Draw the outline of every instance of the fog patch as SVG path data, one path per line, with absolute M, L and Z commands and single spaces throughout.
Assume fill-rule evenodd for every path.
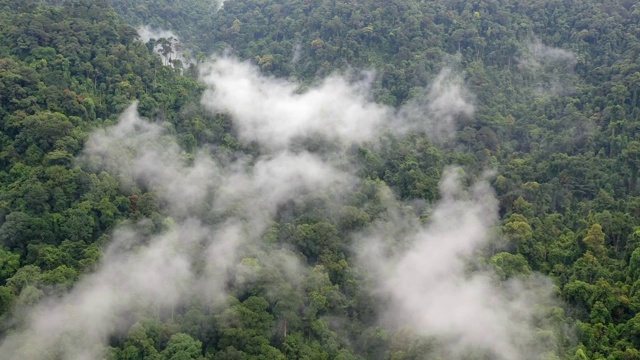
M 183 46 L 178 36 L 173 32 L 168 30 L 153 28 L 147 25 L 136 28 L 137 32 L 140 38 L 144 43 L 148 43 L 150 40 L 154 40 L 154 51 L 163 58 L 163 62 L 167 65 L 173 67 L 177 66 L 176 59 L 182 64 L 189 64 L 195 62 L 192 56 Z
M 69 293 L 59 299 L 47 299 L 30 312 L 23 325 L 0 343 L 0 353 L 13 358 L 44 359 L 55 355 L 65 360 L 100 359 L 110 335 L 124 333 L 136 319 L 137 310 L 151 306 L 172 307 L 194 298 L 221 305 L 235 288 L 252 282 L 261 266 L 277 267 L 295 282 L 309 269 L 302 265 L 301 256 L 284 248 L 268 248 L 262 240 L 281 205 L 318 192 L 337 205 L 362 181 L 346 158 L 346 149 L 364 142 L 374 142 L 382 133 L 390 131 L 399 136 L 417 130 L 438 139 L 454 132 L 457 116 L 472 116 L 474 107 L 460 77 L 445 69 L 424 92 L 424 98 L 414 100 L 399 110 L 370 101 L 371 74 L 366 73 L 355 83 L 339 75 L 330 76 L 315 87 L 302 91 L 297 84 L 261 74 L 256 67 L 229 57 L 219 57 L 202 67 L 202 78 L 207 87 L 201 103 L 209 109 L 231 115 L 240 141 L 258 143 L 258 155 L 224 159 L 205 149 L 189 157 L 180 149 L 174 136 L 165 133 L 161 125 L 139 117 L 135 103 L 122 114 L 117 125 L 93 132 L 87 141 L 79 163 L 96 172 L 107 171 L 119 180 L 125 194 L 151 193 L 158 197 L 164 218 L 159 230 L 148 218 L 117 228 L 95 273 L 85 276 Z M 446 170 L 440 188 L 442 199 L 428 211 L 428 222 L 424 225 L 395 199 L 389 188 L 381 196 L 387 215 L 358 236 L 360 265 L 372 274 L 373 291 L 388 304 L 383 315 L 389 326 L 410 326 L 423 335 L 441 340 L 453 357 L 478 348 L 500 359 L 530 359 L 542 349 L 532 347 L 534 304 L 543 303 L 547 298 L 531 291 L 525 281 L 497 282 L 490 270 L 469 269 L 477 252 L 490 240 L 497 217 L 497 201 L 487 181 L 482 178 L 469 188 L 460 185 L 459 170 Z M 298 145 L 319 138 L 338 144 L 315 151 Z M 277 291 L 266 286 L 267 297 Z
M 441 141 L 450 138 L 456 129 L 457 120 L 461 117 L 469 118 L 473 116 L 475 109 L 472 96 L 467 89 L 461 76 L 448 68 L 443 68 L 433 82 L 425 91 L 425 95 L 413 98 L 400 108 L 395 128 L 402 132 L 418 129 L 429 135 L 432 140 Z
M 534 89 L 535 95 L 539 97 L 550 96 L 567 95 L 574 92 L 575 86 L 577 79 L 574 73 L 574 68 L 577 62 L 576 56 L 572 51 L 546 45 L 541 40 L 537 38 L 526 43 L 525 49 L 517 59 L 519 70 L 527 75 L 528 79 L 528 85 Z
M 417 333 L 434 339 L 442 348 L 438 350 L 448 358 L 463 359 L 470 354 L 485 354 L 488 358 L 510 360 L 539 359 L 554 348 L 538 342 L 534 335 L 538 331 L 537 324 L 542 315 L 536 311 L 536 306 L 553 304 L 551 281 L 542 277 L 515 278 L 503 283 L 498 282 L 494 271 L 483 266 L 477 261 L 483 248 L 495 235 L 493 228 L 498 222 L 498 202 L 487 180 L 481 179 L 467 189 L 461 184 L 460 169 L 451 168 L 444 172 L 440 186 L 441 198 L 428 213 L 428 221 L 423 225 L 415 218 L 393 209 L 387 218 L 360 236 L 358 251 L 361 266 L 367 269 L 375 286 L 375 291 L 385 304 L 383 321 L 393 327 L 411 329 Z

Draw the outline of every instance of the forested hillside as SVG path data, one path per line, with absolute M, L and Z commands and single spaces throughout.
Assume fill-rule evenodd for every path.
M 0 0 L 0 359 L 640 359 L 640 60 L 640 6 L 633 1 L 385 0 L 229 0 L 225 1 L 117 0 L 24 1 Z M 142 25 L 177 33 L 180 44 L 161 38 L 143 44 L 135 30 Z M 185 61 L 167 61 L 172 54 L 184 51 Z

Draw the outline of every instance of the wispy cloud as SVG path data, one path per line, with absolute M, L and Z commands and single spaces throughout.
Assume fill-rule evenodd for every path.
M 564 95 L 573 91 L 574 84 L 575 80 L 573 74 L 573 70 L 577 61 L 576 55 L 572 51 L 546 45 L 536 38 L 526 44 L 526 50 L 517 58 L 521 72 L 522 71 L 528 72 L 534 77 L 529 85 L 534 88 L 536 92 L 539 96 L 552 95 Z
M 554 350 L 537 343 L 534 335 L 539 314 L 534 313 L 535 304 L 552 304 L 551 285 L 549 280 L 536 280 L 534 290 L 526 280 L 514 279 L 506 283 L 499 283 L 493 271 L 479 266 L 477 259 L 494 234 L 493 228 L 497 223 L 497 200 L 488 182 L 482 179 L 467 189 L 461 185 L 459 168 L 449 168 L 444 174 L 440 187 L 441 199 L 429 213 L 428 221 L 423 225 L 415 218 L 396 212 L 370 230 L 362 234 L 358 251 L 362 265 L 369 271 L 379 297 L 386 303 L 384 322 L 397 327 L 407 327 L 420 334 L 437 340 L 442 346 L 441 352 L 450 358 L 461 359 L 470 354 L 486 354 L 495 359 L 538 359 L 542 354 Z
M 457 115 L 471 116 L 473 108 L 461 79 L 446 69 L 425 92 L 426 96 L 398 111 L 369 101 L 366 78 L 357 84 L 335 75 L 308 91 L 300 91 L 296 84 L 262 75 L 253 65 L 222 56 L 203 68 L 202 78 L 208 88 L 201 101 L 206 108 L 231 114 L 240 140 L 260 144 L 260 155 L 221 160 L 205 150 L 191 158 L 185 157 L 173 136 L 164 133 L 162 127 L 138 116 L 135 105 L 123 112 L 117 125 L 92 133 L 79 160 L 88 168 L 108 172 L 118 179 L 127 193 L 149 190 L 159 197 L 165 221 L 161 229 L 149 231 L 148 220 L 122 226 L 115 231 L 96 272 L 85 276 L 68 294 L 59 299 L 48 299 L 31 310 L 23 326 L 2 340 L 0 353 L 11 358 L 43 359 L 55 353 L 65 360 L 99 359 L 109 335 L 125 331 L 135 319 L 136 310 L 147 306 L 170 307 L 196 297 L 211 303 L 223 303 L 230 290 L 229 283 L 245 256 L 259 254 L 259 261 L 295 275 L 305 271 L 297 254 L 279 249 L 267 249 L 261 240 L 281 205 L 311 193 L 325 194 L 335 204 L 360 181 L 345 160 L 345 148 L 366 141 L 374 141 L 384 131 L 424 131 L 440 138 L 453 131 Z M 487 182 L 482 180 L 468 190 L 460 186 L 454 169 L 445 174 L 441 187 L 442 200 L 435 206 L 425 227 L 409 216 L 396 214 L 397 203 L 388 192 L 388 222 L 376 222 L 371 230 L 361 233 L 359 257 L 368 259 L 368 268 L 377 278 L 375 291 L 390 301 L 386 313 L 397 324 L 408 324 L 424 335 L 442 338 L 462 351 L 476 347 L 493 353 L 501 359 L 528 359 L 533 302 L 545 299 L 533 296 L 522 283 L 497 284 L 488 271 L 471 272 L 466 268 L 476 252 L 488 241 L 497 218 L 496 200 Z M 315 152 L 298 146 L 299 140 L 321 137 L 344 144 Z M 391 246 L 386 236 L 393 236 L 398 247 Z

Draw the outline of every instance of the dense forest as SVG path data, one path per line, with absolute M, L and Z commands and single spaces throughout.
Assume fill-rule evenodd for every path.
M 485 0 L 134 0 L 0 0 L 0 359 L 342 359 L 532 359 L 640 359 L 640 4 L 630 0 L 533 1 Z M 141 41 L 140 28 L 176 34 Z

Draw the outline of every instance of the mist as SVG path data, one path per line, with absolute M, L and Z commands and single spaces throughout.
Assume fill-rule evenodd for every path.
M 462 169 L 454 167 L 445 170 L 440 186 L 441 199 L 428 211 L 428 220 L 423 224 L 417 219 L 397 210 L 399 205 L 388 207 L 389 215 L 372 228 L 360 234 L 358 251 L 360 264 L 368 270 L 378 296 L 386 305 L 383 322 L 394 328 L 405 328 L 437 341 L 441 347 L 438 351 L 447 358 L 462 359 L 471 354 L 484 354 L 492 359 L 538 359 L 554 349 L 547 344 L 541 344 L 535 339 L 536 327 L 540 314 L 535 312 L 536 306 L 554 304 L 551 281 L 537 276 L 525 279 L 514 278 L 504 283 L 497 281 L 494 271 L 481 264 L 482 250 L 496 234 L 498 203 L 486 177 L 480 177 L 469 187 L 464 186 Z
M 171 50 L 172 48 L 171 56 L 165 59 L 166 65 L 174 67 L 173 63 L 169 62 L 169 58 L 175 60 L 179 60 L 184 63 L 194 62 L 182 46 L 180 42 L 180 38 L 173 32 L 169 30 L 154 28 L 147 25 L 136 28 L 137 32 L 142 42 L 147 43 L 152 39 L 157 40 L 163 38 L 172 42 Z M 160 57 L 162 52 L 162 45 L 157 43 L 153 46 L 155 51 Z
M 291 60 L 291 63 L 294 64 L 298 63 L 301 58 L 303 51 L 302 45 L 300 42 L 296 42 L 294 46 L 293 47 L 293 52 Z
M 191 157 L 186 156 L 173 136 L 165 133 L 162 125 L 139 117 L 135 103 L 122 114 L 117 125 L 91 133 L 78 163 L 96 172 L 107 171 L 119 180 L 125 194 L 150 191 L 157 195 L 163 208 L 163 229 L 151 233 L 148 218 L 121 225 L 114 232 L 96 271 L 83 277 L 68 294 L 58 299 L 47 299 L 30 311 L 20 328 L 0 343 L 1 358 L 45 359 L 56 353 L 64 360 L 101 359 L 110 336 L 128 331 L 138 309 L 172 307 L 195 298 L 222 305 L 230 292 L 228 285 L 245 255 L 262 253 L 261 262 L 272 262 L 288 275 L 307 271 L 301 256 L 285 247 L 267 250 L 262 239 L 280 206 L 307 194 L 320 193 L 336 204 L 360 182 L 355 167 L 346 160 L 346 148 L 375 140 L 389 130 L 400 136 L 415 130 L 440 139 L 454 133 L 456 116 L 472 116 L 474 106 L 461 78 L 446 68 L 424 91 L 424 98 L 415 99 L 399 110 L 371 102 L 368 92 L 369 81 L 352 81 L 334 74 L 306 92 L 296 84 L 264 75 L 253 65 L 228 57 L 219 57 L 202 67 L 202 81 L 208 86 L 201 101 L 208 110 L 230 114 L 240 142 L 259 144 L 259 155 L 226 158 L 206 148 Z M 451 356 L 457 358 L 478 347 L 500 359 L 532 359 L 543 350 L 530 345 L 535 319 L 532 305 L 549 301 L 544 290 L 531 292 L 523 281 L 499 284 L 489 269 L 468 270 L 481 249 L 494 236 L 493 227 L 498 222 L 497 201 L 486 179 L 481 177 L 469 188 L 460 185 L 459 171 L 453 168 L 445 172 L 440 190 L 442 199 L 430 210 L 427 224 L 397 211 L 402 204 L 390 195 L 386 219 L 353 236 L 359 245 L 354 250 L 361 269 L 373 275 L 371 292 L 385 300 L 380 323 L 393 327 L 410 326 L 421 334 L 443 340 Z M 301 148 L 295 144 L 318 136 L 341 145 L 319 153 Z
M 526 48 L 523 53 L 517 60 L 521 71 L 525 71 L 532 75 L 534 83 L 530 84 L 537 96 L 548 96 L 565 95 L 573 93 L 577 79 L 573 71 L 577 61 L 576 55 L 571 51 L 551 46 L 545 45 L 540 39 L 536 38 L 526 43 Z
M 319 135 L 335 140 L 341 140 L 351 143 L 360 143 L 373 139 L 380 133 L 383 123 L 390 115 L 390 109 L 368 101 L 364 92 L 340 76 L 332 76 L 326 79 L 317 87 L 303 93 L 299 93 L 298 85 L 284 80 L 268 77 L 259 73 L 258 69 L 247 62 L 240 62 L 223 56 L 204 68 L 202 78 L 210 86 L 202 101 L 204 106 L 213 111 L 227 112 L 233 117 L 241 140 L 258 142 L 263 146 L 272 150 L 285 149 L 297 138 Z
M 413 131 L 424 132 L 433 139 L 449 138 L 455 132 L 455 121 L 458 116 L 472 116 L 475 110 L 471 97 L 463 83 L 461 76 L 445 67 L 425 90 L 420 98 L 410 100 L 398 110 L 371 101 L 369 89 L 375 73 L 363 72 L 356 82 L 334 73 L 315 87 L 302 93 L 297 84 L 261 74 L 256 67 L 247 62 L 241 62 L 228 57 L 220 57 L 202 68 L 202 78 L 209 87 L 202 99 L 202 104 L 210 110 L 229 113 L 233 117 L 240 139 L 249 142 L 254 141 L 271 150 L 286 149 L 296 139 L 320 136 L 350 144 L 359 144 L 377 139 L 385 130 L 401 135 Z
M 142 26 L 137 28 L 137 32 L 140 38 L 140 40 L 146 43 L 151 39 L 167 38 L 172 37 L 175 39 L 179 39 L 177 35 L 171 31 L 162 29 L 156 29 L 149 26 Z
M 401 133 L 409 132 L 417 129 L 426 133 L 432 140 L 439 141 L 447 140 L 455 133 L 457 121 L 460 117 L 471 118 L 475 112 L 475 107 L 473 103 L 473 97 L 467 89 L 460 74 L 454 73 L 450 68 L 444 68 L 425 90 L 423 95 L 409 100 L 406 104 L 399 109 L 398 118 L 394 124 L 394 128 Z
M 136 187 L 143 187 L 154 191 L 165 206 L 164 212 L 170 225 L 158 235 L 149 235 L 149 220 L 122 226 L 114 233 L 96 272 L 83 278 L 69 294 L 60 299 L 46 301 L 29 312 L 24 329 L 8 336 L 0 346 L 0 352 L 12 358 L 45 359 L 50 351 L 56 351 L 64 359 L 100 359 L 110 334 L 125 332 L 131 324 L 130 314 L 140 307 L 171 307 L 193 298 L 203 299 L 211 304 L 222 303 L 228 295 L 226 285 L 245 254 L 261 246 L 260 240 L 279 205 L 311 191 L 331 193 L 333 188 L 348 189 L 351 178 L 318 157 L 306 152 L 293 153 L 284 151 L 254 159 L 252 165 L 244 158 L 225 164 L 201 152 L 191 161 L 185 158 L 173 137 L 163 134 L 162 126 L 139 118 L 135 103 L 122 114 L 117 125 L 94 133 L 87 142 L 81 160 L 86 166 L 111 173 L 119 179 L 125 192 Z M 286 262 L 285 272 L 300 272 L 299 257 L 276 251 L 280 265 Z
M 533 66 L 539 66 L 545 63 L 562 63 L 571 64 L 575 62 L 576 58 L 575 54 L 573 52 L 559 48 L 545 45 L 540 39 L 536 39 L 529 43 L 528 46 L 530 53 L 534 61 Z

